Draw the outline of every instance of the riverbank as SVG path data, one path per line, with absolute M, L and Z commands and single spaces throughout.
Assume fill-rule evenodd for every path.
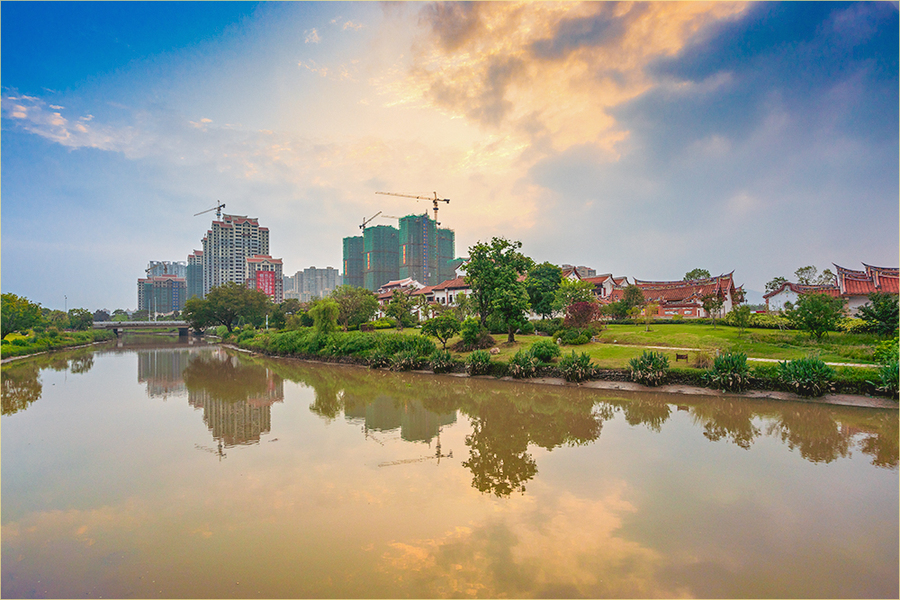
M 676 383 L 672 383 L 654 387 L 647 386 L 630 381 L 625 371 L 603 370 L 603 379 L 595 379 L 579 383 L 568 382 L 561 377 L 544 376 L 529 378 L 514 378 L 510 376 L 497 377 L 492 375 L 470 375 L 465 372 L 435 373 L 430 370 L 412 370 L 412 372 L 450 377 L 488 379 L 540 385 L 578 387 L 600 390 L 612 390 L 691 395 L 695 396 L 728 397 L 772 400 L 831 405 L 852 406 L 866 408 L 898 409 L 898 402 L 890 398 L 838 393 L 809 398 L 799 396 L 793 393 L 775 390 L 755 389 L 737 393 L 727 393 L 713 388 Z M 346 356 L 338 357 L 306 357 L 277 355 L 239 347 L 233 344 L 223 343 L 222 347 L 251 355 L 294 360 L 311 363 L 334 364 L 360 368 L 370 368 L 365 360 Z

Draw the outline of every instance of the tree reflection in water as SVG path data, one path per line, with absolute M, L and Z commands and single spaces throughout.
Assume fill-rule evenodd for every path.
M 40 378 L 40 371 L 47 369 L 59 372 L 67 371 L 76 374 L 88 373 L 94 364 L 94 352 L 88 349 L 77 349 L 69 352 L 53 352 L 11 362 L 2 366 L 2 375 L 0 375 L 0 400 L 3 415 L 11 415 L 25 409 L 41 397 L 43 387 Z

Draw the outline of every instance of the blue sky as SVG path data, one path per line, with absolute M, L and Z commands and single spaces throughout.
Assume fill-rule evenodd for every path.
M 898 3 L 337 3 L 3 2 L 2 11 L 2 288 L 53 308 L 135 308 L 137 282 L 149 260 L 185 260 L 210 226 L 210 215 L 192 216 L 222 200 L 228 213 L 256 216 L 271 231 L 271 250 L 290 274 L 311 266 L 341 266 L 341 238 L 357 234 L 363 217 L 425 212 L 428 203 L 374 194 L 385 191 L 448 197 L 440 212 L 442 224 L 455 229 L 459 256 L 477 241 L 499 236 L 523 241 L 523 251 L 539 262 L 573 263 L 639 279 L 678 279 L 697 266 L 716 274 L 734 270 L 737 282 L 758 292 L 775 276 L 790 277 L 799 266 L 898 266 L 898 163 Z

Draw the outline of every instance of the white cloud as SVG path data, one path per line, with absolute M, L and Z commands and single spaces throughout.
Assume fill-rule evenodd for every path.
M 309 44 L 310 43 L 316 44 L 320 42 L 320 37 L 318 31 L 314 28 L 303 33 L 306 35 L 305 39 L 305 43 Z

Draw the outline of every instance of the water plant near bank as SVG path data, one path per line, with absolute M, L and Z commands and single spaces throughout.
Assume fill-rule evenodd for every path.
M 742 352 L 732 353 L 728 352 L 715 357 L 711 369 L 704 374 L 704 381 L 712 387 L 731 392 L 739 392 L 748 388 L 750 381 L 749 369 L 747 363 L 747 356 Z
M 777 375 L 779 383 L 787 389 L 803 397 L 816 397 L 822 395 L 831 388 L 835 374 L 835 370 L 816 357 L 808 357 L 789 361 L 778 362 Z
M 509 361 L 508 374 L 515 378 L 527 378 L 535 376 L 539 365 L 539 361 L 531 351 L 522 349 L 518 351 Z
M 631 370 L 631 377 L 633 381 L 650 386 L 657 386 L 663 383 L 667 377 L 669 366 L 667 357 L 662 352 L 648 351 L 644 351 L 640 357 L 631 359 L 629 363 Z
M 591 361 L 590 356 L 586 353 L 580 353 L 578 356 L 573 349 L 570 354 L 564 355 L 560 360 L 558 368 L 560 373 L 566 381 L 573 382 L 581 382 L 592 378 L 595 374 L 596 370 Z
M 466 361 L 466 370 L 469 375 L 482 375 L 489 374 L 491 370 L 491 358 L 489 353 L 485 350 L 476 350 L 471 353 Z

